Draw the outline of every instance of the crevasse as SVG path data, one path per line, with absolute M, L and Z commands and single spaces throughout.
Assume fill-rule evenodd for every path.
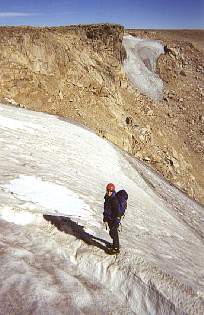
M 124 69 L 129 79 L 136 88 L 143 94 L 151 98 L 156 101 L 161 99 L 163 94 L 163 82 L 155 72 L 157 59 L 164 51 L 163 45 L 159 41 L 144 39 L 137 38 L 130 35 L 125 35 L 123 38 L 123 45 L 126 51 L 127 57 L 124 61 L 123 64 Z

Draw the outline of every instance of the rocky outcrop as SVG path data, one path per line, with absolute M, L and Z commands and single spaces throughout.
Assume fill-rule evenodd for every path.
M 165 92 L 163 100 L 155 102 L 142 95 L 132 87 L 125 74 L 122 67 L 122 61 L 125 57 L 125 52 L 122 46 L 124 30 L 122 26 L 116 25 L 103 24 L 99 25 L 83 25 L 66 27 L 44 28 L 20 27 L 1 27 L 0 38 L 0 101 L 4 102 L 10 102 L 17 106 L 26 107 L 33 110 L 47 112 L 72 119 L 83 124 L 92 129 L 102 137 L 106 138 L 150 165 L 178 187 L 200 202 L 204 203 L 203 182 L 204 177 L 202 173 L 204 145 L 203 138 L 203 111 L 201 101 L 202 97 L 203 67 L 201 63 L 203 52 L 199 44 L 199 40 L 193 43 L 191 37 L 182 39 L 180 32 L 177 40 L 175 33 L 170 33 L 151 31 L 127 31 L 132 34 L 144 38 L 158 39 L 162 41 L 166 52 L 159 60 L 157 68 L 158 73 L 165 83 Z
M 90 25 L 85 26 L 80 26 L 52 28 L 32 28 L 28 27 L 16 28 L 1 28 L 1 51 L 0 56 L 1 78 L 0 96 L 2 100 L 6 99 L 14 99 L 15 102 L 34 110 L 44 111 L 62 116 L 71 118 L 88 126 L 104 136 L 109 134 L 109 138 L 120 146 L 124 146 L 123 138 L 128 138 L 124 131 L 116 126 L 117 115 L 121 115 L 118 109 L 122 103 L 118 89 L 120 83 L 121 69 L 121 58 L 123 31 L 123 27 L 115 25 Z M 129 149 L 127 144 L 125 149 Z M 116 133 L 119 137 L 115 137 Z

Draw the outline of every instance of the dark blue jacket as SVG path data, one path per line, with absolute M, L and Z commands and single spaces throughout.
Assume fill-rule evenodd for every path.
M 120 221 L 119 203 L 119 202 L 116 196 L 116 194 L 114 191 L 113 194 L 110 196 L 109 196 L 106 194 L 104 198 L 105 199 L 104 204 L 103 221 L 106 222 L 111 221 L 116 223 L 117 225 Z

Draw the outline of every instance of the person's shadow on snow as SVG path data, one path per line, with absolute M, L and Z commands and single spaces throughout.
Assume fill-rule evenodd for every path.
M 43 215 L 44 219 L 50 222 L 60 231 L 74 236 L 79 239 L 82 240 L 89 245 L 95 246 L 107 252 L 107 246 L 105 246 L 111 244 L 107 241 L 90 234 L 85 231 L 83 226 L 80 225 L 70 219 L 71 218 L 61 216 L 45 215 Z M 104 243 L 105 245 L 101 244 Z

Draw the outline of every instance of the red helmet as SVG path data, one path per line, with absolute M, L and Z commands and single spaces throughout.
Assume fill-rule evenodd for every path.
M 108 185 L 107 183 L 106 190 L 115 191 L 115 185 L 111 183 L 109 183 Z

